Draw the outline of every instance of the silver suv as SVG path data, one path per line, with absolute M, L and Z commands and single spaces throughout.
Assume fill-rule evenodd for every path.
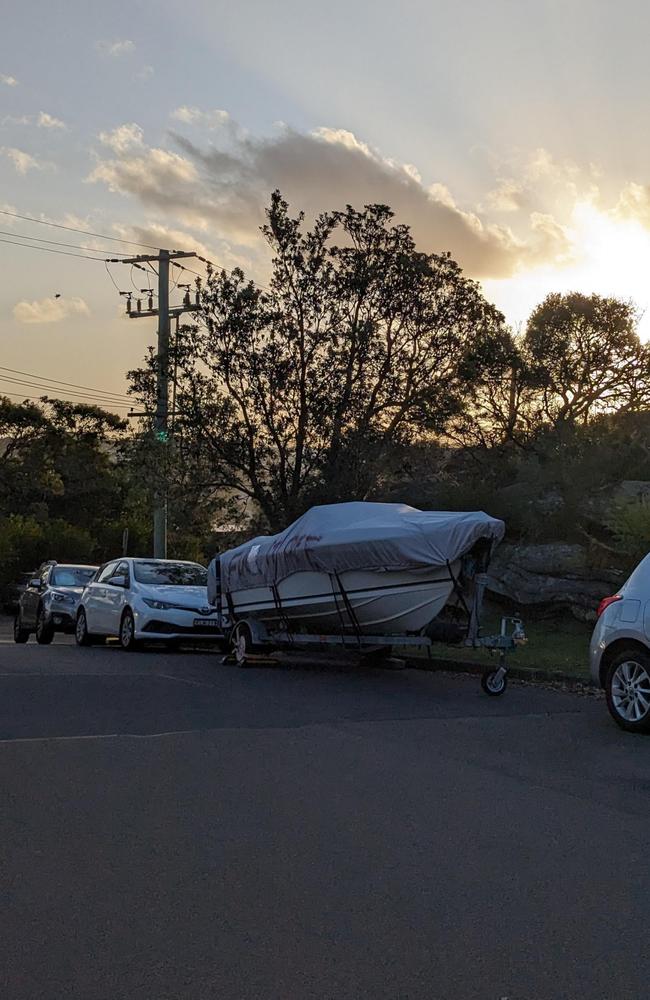
M 590 643 L 590 669 L 594 681 L 604 688 L 610 713 L 620 727 L 630 732 L 650 732 L 650 553 L 640 563 L 617 593 L 602 600 L 598 609 L 598 618 Z
M 37 575 L 31 580 L 20 598 L 17 612 L 14 622 L 14 639 L 18 644 L 27 642 L 30 634 L 35 633 L 38 644 L 50 644 L 56 631 L 74 633 L 75 629 L 77 608 L 83 589 L 96 573 L 97 566 L 62 564 L 51 561 L 42 565 Z

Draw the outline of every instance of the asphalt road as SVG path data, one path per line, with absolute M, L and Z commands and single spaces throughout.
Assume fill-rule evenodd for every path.
M 417 672 L 362 671 L 347 663 L 240 669 L 220 664 L 215 653 L 123 652 L 113 648 L 80 649 L 58 639 L 50 648 L 16 645 L 0 637 L 0 857 L 3 875 L 0 890 L 0 996 L 5 1000 L 481 1000 L 638 1000 L 650 995 L 649 893 L 650 738 L 625 736 L 610 723 L 602 700 L 515 685 L 499 700 L 482 695 L 476 678 Z

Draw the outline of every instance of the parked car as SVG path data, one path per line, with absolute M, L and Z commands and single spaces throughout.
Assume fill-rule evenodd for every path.
M 617 593 L 602 600 L 599 606 L 597 622 L 593 632 L 590 647 L 590 669 L 594 681 L 604 688 L 610 713 L 618 725 L 629 732 L 650 732 L 650 553 L 641 562 Z
M 62 564 L 51 561 L 42 565 L 38 573 L 30 581 L 20 598 L 14 624 L 14 638 L 17 643 L 25 643 L 33 632 L 39 644 L 50 644 L 56 632 L 74 633 L 76 624 L 76 610 L 84 587 L 97 571 L 97 566 Z
M 30 582 L 37 574 L 36 569 L 26 573 L 24 572 L 18 575 L 15 580 L 8 584 L 4 590 L 3 599 L 3 607 L 7 614 L 16 615 L 18 611 L 19 601 Z
M 118 637 L 123 650 L 133 650 L 141 640 L 161 640 L 176 642 L 183 639 L 202 640 L 219 640 L 223 638 L 218 610 L 209 604 L 207 594 L 207 569 L 196 563 L 183 561 L 129 558 L 121 558 L 105 564 L 84 590 L 77 612 L 75 636 L 78 644 L 84 646 L 111 636 Z

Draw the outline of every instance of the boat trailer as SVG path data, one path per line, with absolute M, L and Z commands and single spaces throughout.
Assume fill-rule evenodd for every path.
M 487 580 L 485 574 L 477 574 L 466 635 L 455 642 L 439 640 L 425 634 L 409 635 L 376 635 L 364 633 L 359 626 L 349 601 L 344 601 L 348 623 L 342 622 L 342 632 L 322 635 L 292 631 L 287 615 L 282 615 L 282 627 L 268 629 L 264 623 L 251 618 L 239 618 L 226 632 L 230 647 L 222 662 L 235 663 L 239 666 L 271 664 L 278 661 L 271 656 L 275 650 L 288 651 L 302 649 L 341 649 L 359 652 L 365 662 L 378 666 L 406 666 L 404 660 L 395 659 L 391 656 L 394 647 L 401 649 L 426 649 L 428 665 L 432 662 L 431 651 L 434 645 L 446 645 L 457 648 L 481 648 L 498 657 L 498 666 L 487 666 L 481 677 L 481 686 L 487 695 L 500 696 L 507 688 L 508 656 L 527 641 L 522 621 L 519 617 L 502 617 L 499 634 L 480 635 L 480 613 Z M 275 590 L 275 601 L 279 604 L 279 595 Z

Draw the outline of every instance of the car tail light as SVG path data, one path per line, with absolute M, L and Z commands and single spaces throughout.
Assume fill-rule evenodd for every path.
M 623 599 L 622 595 L 617 594 L 615 595 L 609 596 L 602 599 L 598 606 L 597 611 L 597 618 L 599 618 L 606 609 L 610 605 Z

